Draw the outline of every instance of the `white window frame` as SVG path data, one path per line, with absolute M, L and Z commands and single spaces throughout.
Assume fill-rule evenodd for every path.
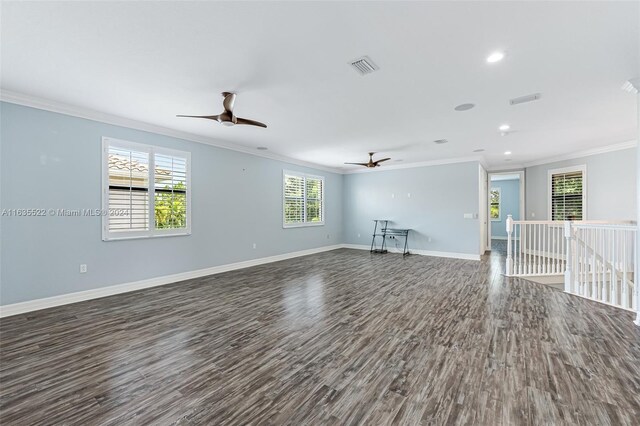
M 582 172 L 582 219 L 583 221 L 587 220 L 587 166 L 585 164 L 568 167 L 548 170 L 548 187 L 547 202 L 548 206 L 547 213 L 547 217 L 549 221 L 553 221 L 552 212 L 552 179 L 553 175 L 558 174 L 577 172 Z
M 133 142 L 107 137 L 102 137 L 102 208 L 103 212 L 109 211 L 109 169 L 108 152 L 110 146 L 144 152 L 149 154 L 149 229 L 144 231 L 123 231 L 117 232 L 109 231 L 109 214 L 102 214 L 102 241 L 110 241 L 177 236 L 191 235 L 191 153 L 152 145 Z M 187 204 L 186 215 L 186 227 L 179 229 L 155 229 L 155 180 L 153 171 L 155 170 L 155 154 L 182 157 L 186 158 L 186 200 Z
M 294 228 L 314 226 L 324 226 L 325 222 L 325 178 L 322 176 L 287 170 L 283 170 L 282 177 L 282 216 L 283 228 Z M 285 177 L 288 175 L 302 178 L 304 179 L 303 186 L 303 223 L 286 224 L 285 220 L 285 204 L 286 200 L 285 195 Z M 306 182 L 307 178 L 322 180 L 321 207 L 320 215 L 322 220 L 318 222 L 307 222 L 306 217 L 307 211 Z
M 498 212 L 498 218 L 493 218 L 489 216 L 492 222 L 498 222 L 502 221 L 502 199 L 501 188 L 490 188 L 489 195 L 489 215 L 491 215 L 491 192 L 497 191 L 499 195 Z

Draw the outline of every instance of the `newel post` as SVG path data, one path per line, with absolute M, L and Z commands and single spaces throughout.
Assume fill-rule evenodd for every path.
M 572 267 L 573 263 L 572 242 L 572 223 L 569 221 L 564 221 L 564 236 L 566 240 L 566 259 L 564 279 L 564 292 L 573 292 L 573 272 Z
M 507 243 L 507 249 L 506 272 L 506 276 L 513 276 L 513 268 L 512 245 L 513 221 L 512 214 L 508 214 L 506 221 Z

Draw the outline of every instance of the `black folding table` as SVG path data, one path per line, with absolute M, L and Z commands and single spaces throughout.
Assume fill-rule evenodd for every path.
M 375 253 L 387 253 L 386 244 L 386 240 L 387 236 L 392 237 L 399 237 L 404 238 L 403 256 L 410 254 L 408 247 L 408 236 L 410 229 L 394 228 L 389 228 L 388 226 L 389 220 L 381 219 L 374 219 L 374 231 L 371 245 L 370 252 Z M 379 249 L 376 240 L 378 238 L 382 239 Z

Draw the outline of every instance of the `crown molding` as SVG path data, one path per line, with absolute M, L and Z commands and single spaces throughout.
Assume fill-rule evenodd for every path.
M 36 97 L 16 92 L 0 89 L 0 101 L 71 116 L 75 117 L 128 128 L 162 135 L 239 152 L 255 156 L 333 173 L 342 174 L 342 170 L 296 159 L 282 155 L 256 150 L 221 140 L 172 129 L 149 123 L 106 113 L 78 106 L 67 104 L 53 100 Z
M 372 173 L 385 171 L 469 162 L 477 162 L 488 171 L 495 171 L 500 170 L 500 166 L 490 165 L 483 156 L 475 156 L 444 159 L 402 164 L 387 165 L 383 168 L 346 170 L 342 168 L 336 168 L 296 159 L 286 156 L 264 151 L 259 151 L 226 141 L 194 134 L 119 116 L 43 98 L 28 95 L 0 88 L 0 101 L 90 120 L 171 137 L 221 148 L 295 165 L 338 174 Z M 530 167 L 610 152 L 632 148 L 637 146 L 637 142 L 632 140 L 625 142 L 606 146 L 538 160 L 520 164 L 509 164 L 509 169 Z
M 345 174 L 374 173 L 392 170 L 417 168 L 440 165 L 471 162 L 477 162 L 484 165 L 484 159 L 480 156 L 474 156 L 472 157 L 465 157 L 436 160 L 394 165 L 388 165 L 383 168 L 368 168 L 349 170 L 343 170 L 342 173 Z
M 551 157 L 522 164 L 525 167 L 530 167 L 547 164 L 590 156 L 600 154 L 622 150 L 633 148 L 637 146 L 637 141 L 633 140 L 625 142 L 614 144 L 592 149 L 580 151 L 554 157 Z

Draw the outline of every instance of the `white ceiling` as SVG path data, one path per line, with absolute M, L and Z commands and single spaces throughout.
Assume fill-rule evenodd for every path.
M 253 148 L 264 145 L 273 153 L 330 167 L 342 167 L 344 162 L 365 162 L 368 150 L 406 163 L 474 156 L 473 150 L 483 148 L 485 161 L 494 168 L 637 139 L 636 99 L 619 88 L 625 80 L 640 75 L 640 2 L 285 2 L 174 2 L 2 2 L 1 89 L 104 112 Z M 211 121 L 175 118 L 176 114 L 216 114 L 221 112 L 221 91 L 238 91 L 235 113 L 240 116 L 268 123 L 268 129 L 239 126 L 228 128 Z M 362 55 L 369 55 L 381 69 L 362 78 L 347 63 Z M 541 101 L 510 107 L 509 98 L 541 92 Z M 508 56 L 501 62 L 489 65 L 484 58 L 494 50 L 504 50 Z M 455 112 L 452 107 L 469 101 L 478 105 L 468 112 Z M 514 132 L 503 138 L 496 127 L 508 122 Z M 448 144 L 434 145 L 435 139 L 448 139 Z M 513 163 L 504 163 L 507 149 Z

